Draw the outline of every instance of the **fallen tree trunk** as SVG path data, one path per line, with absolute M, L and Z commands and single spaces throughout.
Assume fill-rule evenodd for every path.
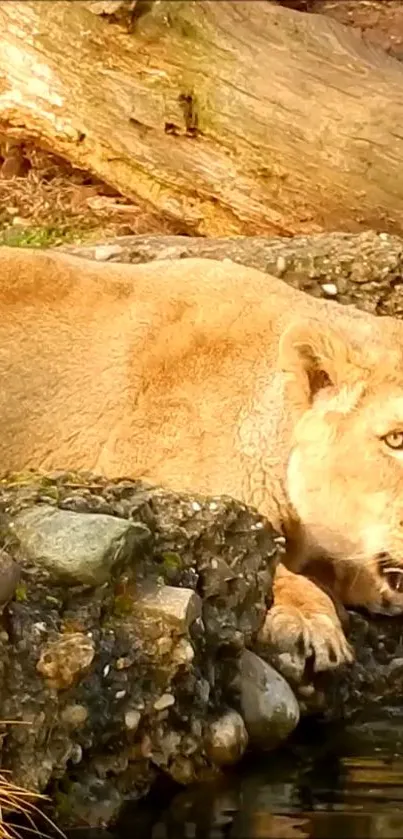
M 207 239 L 197 237 L 165 236 L 129 236 L 84 246 L 62 246 L 62 250 L 87 258 L 105 261 L 141 263 L 156 259 L 166 259 L 200 257 L 222 260 L 229 259 L 279 277 L 291 285 L 318 297 L 331 298 L 341 303 L 351 304 L 375 314 L 385 314 L 399 317 L 403 316 L 403 240 L 397 237 L 368 231 L 360 234 L 333 233 L 290 238 L 271 238 L 247 237 Z
M 403 149 L 403 67 L 379 49 L 364 44 L 360 34 L 324 17 L 299 13 L 270 3 L 197 0 L 161 0 L 157 3 L 142 3 L 130 31 L 91 12 L 86 3 L 48 0 L 8 0 L 0 5 L 1 39 L 0 62 L 0 127 L 12 136 L 31 137 L 78 166 L 91 171 L 129 197 L 143 200 L 179 222 L 185 232 L 209 235 L 260 234 L 288 235 L 329 229 L 357 231 L 367 227 L 402 233 L 403 174 L 401 164 Z

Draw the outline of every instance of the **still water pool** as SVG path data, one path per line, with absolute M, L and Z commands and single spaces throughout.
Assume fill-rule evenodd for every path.
M 351 727 L 325 728 L 319 724 L 304 726 L 295 740 L 279 753 L 245 763 L 222 782 L 178 792 L 165 800 L 160 793 L 140 808 L 128 810 L 114 839 L 213 839 L 342 839 L 403 839 L 403 716 L 394 716 Z

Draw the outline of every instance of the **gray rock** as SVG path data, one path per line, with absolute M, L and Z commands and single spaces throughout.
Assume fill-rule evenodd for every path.
M 126 728 L 133 732 L 135 732 L 137 729 L 141 719 L 141 715 L 139 711 L 135 709 L 131 709 L 125 712 L 125 722 Z
M 108 261 L 111 257 L 120 255 L 121 249 L 119 245 L 106 245 L 104 246 L 96 246 L 94 253 L 94 257 L 96 261 Z M 120 5 L 120 0 L 118 0 L 118 5 Z
M 0 609 L 13 597 L 21 575 L 21 568 L 5 550 L 0 550 Z
M 245 751 L 248 744 L 248 734 L 243 720 L 239 713 L 232 709 L 229 710 L 210 725 L 208 735 L 206 739 L 206 752 L 214 764 L 218 766 L 230 765 L 237 762 L 242 756 Z
M 148 542 L 150 535 L 148 528 L 140 523 L 134 523 L 104 514 L 84 514 L 55 508 L 48 505 L 42 505 L 25 509 L 15 516 L 11 526 L 26 557 L 37 566 L 45 568 L 56 582 L 60 580 L 74 584 L 100 585 L 109 579 L 112 567 L 118 562 L 127 559 L 137 550 L 143 551 L 145 542 Z
M 192 622 L 201 616 L 202 602 L 200 598 L 193 590 L 188 588 L 163 585 L 164 586 L 153 586 L 138 592 L 135 604 L 135 611 L 149 620 L 163 619 L 169 628 L 180 634 L 186 634 Z
M 81 826 L 91 825 L 95 829 L 103 829 L 115 821 L 123 802 L 124 798 L 116 786 L 107 778 L 100 778 L 88 773 L 83 775 L 81 783 L 72 782 L 69 787 L 69 804 L 75 815 L 76 822 Z
M 154 702 L 153 706 L 155 711 L 161 711 L 166 709 L 171 706 L 175 703 L 175 697 L 169 693 L 165 693 Z
M 72 632 L 59 635 L 56 640 L 51 641 L 42 648 L 36 667 L 37 671 L 49 681 L 49 685 L 56 690 L 62 690 L 70 687 L 81 678 L 83 674 L 87 671 L 94 659 L 95 649 L 93 638 L 81 632 Z
M 298 724 L 300 715 L 298 702 L 291 688 L 282 676 L 267 663 L 249 650 L 245 650 L 240 658 L 238 684 L 240 691 L 240 699 L 241 711 L 249 737 L 250 744 L 260 749 L 268 750 L 274 748 L 288 737 Z
M 403 298 L 401 284 L 394 281 L 402 272 L 402 239 L 396 236 L 367 230 L 359 233 L 327 232 L 289 237 L 219 237 L 143 235 L 122 236 L 98 244 L 78 245 L 62 245 L 61 250 L 95 260 L 100 248 L 118 247 L 120 252 L 108 256 L 108 260 L 116 262 L 143 263 L 158 259 L 189 258 L 198 257 L 230 261 L 255 268 L 261 271 L 281 278 L 286 282 L 319 298 L 331 298 L 343 304 L 355 304 L 358 308 L 375 313 L 403 317 Z
M 61 713 L 61 718 L 64 723 L 74 729 L 78 728 L 84 725 L 88 718 L 88 709 L 83 705 L 75 703 L 66 706 Z

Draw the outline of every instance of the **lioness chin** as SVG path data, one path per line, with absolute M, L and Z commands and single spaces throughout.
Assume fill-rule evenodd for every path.
M 138 477 L 176 489 L 231 495 L 259 508 L 287 537 L 287 554 L 275 577 L 275 599 L 261 633 L 302 672 L 307 659 L 313 659 L 317 671 L 351 660 L 351 653 L 331 599 L 299 571 L 325 564 L 331 591 L 345 604 L 393 615 L 403 611 L 403 550 L 403 381 L 401 324 L 309 297 L 272 277 L 232 263 L 193 259 L 135 265 L 100 264 L 57 253 L 0 248 L 0 461 L 2 470 L 70 468 L 88 470 L 111 477 Z

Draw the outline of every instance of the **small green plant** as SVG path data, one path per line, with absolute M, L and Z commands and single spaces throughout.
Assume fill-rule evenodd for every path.
M 73 241 L 78 232 L 71 229 L 65 229 L 49 225 L 49 226 L 18 228 L 10 227 L 0 230 L 0 245 L 6 245 L 12 247 L 46 248 L 60 244 L 65 241 Z
M 25 602 L 27 599 L 27 588 L 25 584 L 21 583 L 19 584 L 18 584 L 15 590 L 14 597 L 17 602 Z
M 129 615 L 133 612 L 133 597 L 129 594 L 120 594 L 115 597 L 113 607 L 113 613 L 116 618 L 122 618 Z
M 182 559 L 178 553 L 170 551 L 166 551 L 161 554 L 163 563 L 163 566 L 166 571 L 177 571 L 181 569 L 183 565 Z

